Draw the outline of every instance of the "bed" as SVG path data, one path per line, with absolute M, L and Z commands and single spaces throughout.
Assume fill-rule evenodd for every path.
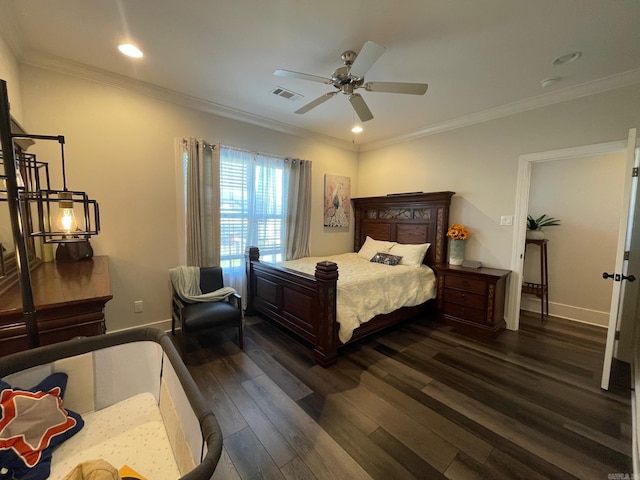
M 339 273 L 337 263 L 326 259 L 316 262 L 313 275 L 274 264 L 259 261 L 259 248 L 249 247 L 246 252 L 247 292 L 247 315 L 258 314 L 276 322 L 301 338 L 311 346 L 317 363 L 326 367 L 337 361 L 338 348 L 346 344 L 339 339 L 340 326 L 337 322 L 337 284 Z M 395 242 L 399 244 L 431 244 L 422 262 L 428 267 L 445 261 L 446 239 L 450 202 L 454 192 L 444 191 L 440 192 L 401 194 L 353 199 L 355 225 L 354 240 L 354 252 L 358 252 L 368 237 L 380 241 Z M 402 307 L 387 313 L 380 314 L 356 328 L 347 343 L 353 342 L 421 313 L 434 301 L 430 300 L 417 305 Z
M 168 336 L 161 329 L 141 328 L 116 333 L 76 339 L 0 357 L 0 386 L 2 405 L 0 412 L 0 464 L 21 479 L 28 464 L 30 478 L 63 478 L 80 465 L 87 469 L 96 468 L 94 461 L 106 462 L 106 466 L 121 471 L 133 471 L 148 479 L 209 479 L 213 474 L 222 450 L 222 434 L 214 414 L 210 411 Z M 48 402 L 47 409 L 18 409 L 26 397 L 32 405 Z M 14 421 L 19 417 L 22 422 L 13 435 L 6 421 Z M 61 399 L 55 409 L 53 395 Z M 17 439 L 10 445 L 2 442 L 8 439 Z M 12 411 L 18 412 L 13 420 L 9 418 Z

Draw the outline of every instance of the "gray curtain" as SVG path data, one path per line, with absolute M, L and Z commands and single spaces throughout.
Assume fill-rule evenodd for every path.
M 220 264 L 220 229 L 219 154 L 220 148 L 216 145 L 211 145 L 200 139 L 189 137 L 185 142 L 186 202 L 186 247 L 187 265 L 194 266 L 214 266 Z
M 311 209 L 311 161 L 287 158 L 285 162 L 285 170 L 288 174 L 287 215 L 285 229 L 285 260 L 291 260 L 309 256 L 309 244 Z

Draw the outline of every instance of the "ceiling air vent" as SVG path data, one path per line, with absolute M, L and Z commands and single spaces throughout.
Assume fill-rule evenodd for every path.
M 283 88 L 278 86 L 279 87 L 277 87 L 271 91 L 271 93 L 278 96 L 290 101 L 294 101 L 301 97 L 301 95 L 289 90 Z

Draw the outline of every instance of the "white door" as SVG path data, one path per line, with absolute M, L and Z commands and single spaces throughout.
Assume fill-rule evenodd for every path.
M 637 195 L 637 173 L 633 175 L 634 168 L 638 167 L 636 155 L 636 129 L 630 129 L 628 138 L 623 203 L 620 218 L 616 259 L 613 272 L 604 272 L 603 277 L 613 279 L 612 297 L 601 384 L 601 388 L 608 390 L 612 363 L 616 341 L 616 334 L 619 330 L 624 316 L 626 322 L 635 317 L 635 311 L 629 311 L 635 308 L 635 301 L 629 300 L 637 298 L 640 287 L 640 271 L 634 272 L 628 271 L 629 265 L 629 256 L 624 253 L 632 251 L 632 238 L 636 238 L 636 244 L 640 238 L 640 222 L 633 222 L 635 211 L 640 212 L 640 195 Z M 639 281 L 633 281 L 634 277 L 639 277 Z M 627 312 L 623 312 L 623 307 L 627 308 Z M 640 251 L 636 250 L 638 256 L 640 256 Z M 630 299 L 625 301 L 625 296 Z

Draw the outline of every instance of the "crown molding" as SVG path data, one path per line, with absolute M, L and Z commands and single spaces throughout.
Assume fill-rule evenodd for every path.
M 189 95 L 76 62 L 35 51 L 30 51 L 19 58 L 20 63 L 33 66 L 127 90 L 171 103 L 290 135 L 317 141 L 350 151 L 361 152 L 369 151 L 476 124 L 595 94 L 640 83 L 640 69 L 633 70 L 558 90 L 535 97 L 460 117 L 423 128 L 410 133 L 389 138 L 382 140 L 356 144 L 264 117 L 222 105 L 197 97 Z
M 261 116 L 215 103 L 198 97 L 185 94 L 146 82 L 137 80 L 118 74 L 111 73 L 104 70 L 37 51 L 30 51 L 19 60 L 22 64 L 44 69 L 104 84 L 110 86 L 127 90 L 156 99 L 201 111 L 214 115 L 250 124 L 278 132 L 312 140 L 318 141 L 351 151 L 357 151 L 357 145 L 330 136 L 324 135 Z
M 415 140 L 423 137 L 448 131 L 496 119 L 587 96 L 640 83 L 640 69 L 636 69 L 625 72 L 552 92 L 546 94 L 468 115 L 430 126 L 411 133 L 382 140 L 365 143 L 360 145 L 360 152 L 373 150 L 384 147 Z

